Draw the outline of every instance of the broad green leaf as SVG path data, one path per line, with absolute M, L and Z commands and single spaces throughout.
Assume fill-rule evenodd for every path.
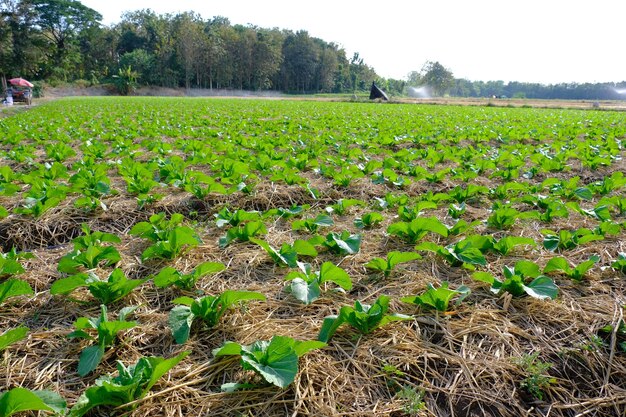
M 321 291 L 319 281 L 315 280 L 311 282 L 308 282 L 300 278 L 294 278 L 290 286 L 290 290 L 293 296 L 298 300 L 308 305 L 320 297 Z
M 421 257 L 418 253 L 414 252 L 406 252 L 392 251 L 387 254 L 387 263 L 392 270 L 397 264 L 409 262 L 415 260 L 421 259 Z
M 50 289 L 50 293 L 53 295 L 59 295 L 57 294 L 65 295 L 69 294 L 77 288 L 85 286 L 88 275 L 83 273 L 79 273 L 69 277 L 56 280 L 53 284 Z
M 174 367 L 181 361 L 191 353 L 190 351 L 184 351 L 176 356 L 169 359 L 165 359 L 161 357 L 153 357 L 143 358 L 150 362 L 152 368 L 152 372 L 149 379 L 147 383 L 143 388 L 141 392 L 141 398 L 157 383 L 160 378 L 168 372 Z
M 477 281 L 484 282 L 488 284 L 492 285 L 497 281 L 493 275 L 487 272 L 479 271 L 472 273 L 472 278 Z
M 0 394 L 0 417 L 8 417 L 16 413 L 24 411 L 47 411 L 60 413 L 66 407 L 66 403 L 58 394 L 44 391 L 32 391 L 22 388 L 14 388 L 9 391 Z
M 558 294 L 558 288 L 551 279 L 545 276 L 539 276 L 530 283 L 524 286 L 524 290 L 531 296 L 535 298 L 542 299 L 550 298 L 551 299 L 555 299 Z
M 563 272 L 569 275 L 572 270 L 568 262 L 565 258 L 561 257 L 555 257 L 550 259 L 546 265 L 543 270 L 544 273 L 548 273 L 557 271 L 558 272 Z
M 22 295 L 33 295 L 34 293 L 32 289 L 29 284 L 25 281 L 17 279 L 8 279 L 0 284 L 0 304 L 10 297 L 14 297 Z
M 192 323 L 195 317 L 188 306 L 175 306 L 170 312 L 168 319 L 168 324 L 176 343 L 180 344 L 184 343 L 188 340 Z
M 514 269 L 516 274 L 518 274 L 526 278 L 534 278 L 538 277 L 541 273 L 540 267 L 535 263 L 531 261 L 525 260 L 521 260 L 516 263 Z
M 348 291 L 352 289 L 352 283 L 349 275 L 343 269 L 336 266 L 331 262 L 325 262 L 321 267 L 319 277 L 320 284 L 324 282 L 330 281 L 335 283 L 345 290 Z
M 83 377 L 91 372 L 96 369 L 102 358 L 104 354 L 104 350 L 101 346 L 96 345 L 85 348 L 82 352 L 79 359 L 78 370 L 79 375 Z
M 0 352 L 7 348 L 10 345 L 25 338 L 29 330 L 29 328 L 23 326 L 14 329 L 10 329 L 1 334 L 0 335 Z

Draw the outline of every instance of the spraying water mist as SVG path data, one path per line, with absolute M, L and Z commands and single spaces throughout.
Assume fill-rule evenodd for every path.
M 419 87 L 409 87 L 408 91 L 408 95 L 413 98 L 416 98 L 427 99 L 432 97 L 430 87 L 426 86 L 423 86 Z
M 614 91 L 618 94 L 622 95 L 626 95 L 626 88 L 622 88 L 618 89 L 619 88 L 614 88 Z

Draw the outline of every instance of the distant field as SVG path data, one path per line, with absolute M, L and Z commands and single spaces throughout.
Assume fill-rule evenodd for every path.
M 623 112 L 564 109 L 519 108 L 528 101 L 492 101 L 515 107 L 451 106 L 445 98 L 434 105 L 281 100 L 244 100 L 193 98 L 60 98 L 0 119 L 0 335 L 0 389 L 50 390 L 64 398 L 73 415 L 114 416 L 472 416 L 614 416 L 626 414 L 626 196 L 626 125 Z M 488 104 L 465 100 L 461 104 Z

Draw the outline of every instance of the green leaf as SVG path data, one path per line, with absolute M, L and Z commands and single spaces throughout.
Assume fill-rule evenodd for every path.
M 168 320 L 168 323 L 176 343 L 181 344 L 186 342 L 189 338 L 191 326 L 195 316 L 191 311 L 190 307 L 186 306 L 175 306 L 170 312 Z
M 0 417 L 8 417 L 16 413 L 24 411 L 48 411 L 60 413 L 66 407 L 66 403 L 58 394 L 46 391 L 32 391 L 22 388 L 14 388 L 9 391 L 0 394 Z
M 86 281 L 89 275 L 82 273 L 68 277 L 56 280 L 53 284 L 50 289 L 50 294 L 55 295 L 61 294 L 62 295 L 66 295 L 78 288 L 86 285 Z
M 397 265 L 401 263 L 406 263 L 415 260 L 421 259 L 421 257 L 418 253 L 414 252 L 406 252 L 392 251 L 387 254 L 387 262 L 391 270 Z
M 477 281 L 484 282 L 490 285 L 492 285 L 497 281 L 495 277 L 491 274 L 487 272 L 479 271 L 472 273 L 472 279 L 473 279 Z
M 0 352 L 6 349 L 10 345 L 25 338 L 29 330 L 29 328 L 23 326 L 14 329 L 10 329 L 1 334 L 0 335 Z
M 185 351 L 174 357 L 169 359 L 165 359 L 160 357 L 150 357 L 145 359 L 150 362 L 152 370 L 150 377 L 147 383 L 141 391 L 141 398 L 157 383 L 159 379 L 186 357 L 192 352 L 188 351 Z
M 536 244 L 534 240 L 530 238 L 512 236 L 508 236 L 501 239 L 493 244 L 493 250 L 494 250 L 502 255 L 507 255 L 515 246 L 526 245 L 535 246 Z
M 565 258 L 561 257 L 555 257 L 550 259 L 546 265 L 543 270 L 544 273 L 557 272 L 563 272 L 568 275 L 572 272 L 572 270 L 568 262 Z
M 318 280 L 308 282 L 300 278 L 294 278 L 290 286 L 290 290 L 293 296 L 300 301 L 307 305 L 311 304 L 314 301 L 320 297 L 321 291 L 320 286 Z
M 91 372 L 96 369 L 102 358 L 104 354 L 104 350 L 101 346 L 95 345 L 86 348 L 82 351 L 80 357 L 78 367 L 78 372 L 81 377 L 85 376 Z
M 539 276 L 533 280 L 530 284 L 524 286 L 524 291 L 531 296 L 535 298 L 542 299 L 550 298 L 551 299 L 555 299 L 558 294 L 558 288 L 551 279 L 545 276 Z
M 449 302 L 456 294 L 462 294 L 457 304 L 470 293 L 470 288 L 463 286 L 456 290 L 448 289 L 448 282 L 443 282 L 439 288 L 435 288 L 432 284 L 428 284 L 428 290 L 419 296 L 412 296 L 401 298 L 401 301 L 435 309 L 439 311 L 448 311 Z
M 516 274 L 520 275 L 526 278 L 534 278 L 538 277 L 541 273 L 540 267 L 535 263 L 531 261 L 523 260 L 519 260 L 515 265 L 514 269 Z
M 14 297 L 22 295 L 33 295 L 34 293 L 32 289 L 29 284 L 25 281 L 17 279 L 8 279 L 0 284 L 0 304 L 10 297 Z
M 331 262 L 325 262 L 321 267 L 319 275 L 319 280 L 320 284 L 324 282 L 330 281 L 335 283 L 345 290 L 348 291 L 352 289 L 352 283 L 349 275 L 343 269 L 336 266 Z

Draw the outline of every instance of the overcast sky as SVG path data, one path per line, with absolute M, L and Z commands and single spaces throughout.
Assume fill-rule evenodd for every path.
M 409 71 L 420 70 L 426 61 L 438 61 L 453 72 L 455 77 L 473 80 L 494 80 L 551 83 L 626 81 L 626 0 L 519 0 L 501 1 L 479 0 L 387 0 L 376 2 L 341 0 L 286 1 L 280 0 L 184 0 L 170 1 L 140 0 L 81 0 L 84 4 L 100 12 L 106 25 L 118 22 L 123 11 L 149 8 L 158 13 L 175 13 L 181 11 L 195 11 L 206 19 L 216 16 L 225 16 L 234 24 L 251 24 L 262 27 L 309 31 L 309 35 L 342 45 L 350 58 L 355 51 L 383 77 L 405 79 Z

